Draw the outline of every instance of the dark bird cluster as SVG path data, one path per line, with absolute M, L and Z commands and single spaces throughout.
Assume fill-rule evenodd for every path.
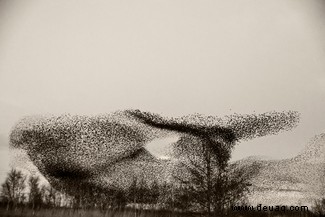
M 299 114 L 293 111 L 285 112 L 271 112 L 260 114 L 242 115 L 236 114 L 224 117 L 206 116 L 197 114 L 175 118 L 163 117 L 157 114 L 135 110 L 124 110 L 105 115 L 91 116 L 64 115 L 58 116 L 35 116 L 23 118 L 13 129 L 10 136 L 10 143 L 11 147 L 25 150 L 31 160 L 52 185 L 62 187 L 73 194 L 75 186 L 86 186 L 102 190 L 114 188 L 125 188 L 131 185 L 134 177 L 148 180 L 161 182 L 167 180 L 172 167 L 150 154 L 145 148 L 146 144 L 156 139 L 172 135 L 178 135 L 181 140 L 191 144 L 191 138 L 195 138 L 190 146 L 195 146 L 195 141 L 203 142 L 214 148 L 219 166 L 230 159 L 232 148 L 236 142 L 277 133 L 284 130 L 289 130 L 296 126 L 299 120 Z

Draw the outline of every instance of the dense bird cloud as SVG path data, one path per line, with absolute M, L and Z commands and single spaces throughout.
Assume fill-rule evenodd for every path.
M 36 116 L 23 118 L 13 129 L 10 136 L 10 143 L 11 147 L 25 150 L 33 162 L 44 176 L 54 185 L 72 189 L 76 182 L 102 189 L 106 189 L 111 187 L 124 188 L 130 185 L 133 177 L 140 176 L 149 181 L 157 180 L 165 181 L 170 173 L 169 164 L 154 157 L 145 149 L 145 145 L 155 139 L 171 135 L 178 135 L 182 138 L 195 138 L 191 145 L 195 145 L 196 140 L 207 142 L 211 145 L 216 146 L 217 154 L 222 161 L 229 160 L 232 148 L 237 141 L 277 133 L 284 130 L 289 130 L 296 126 L 299 120 L 299 113 L 291 111 L 287 112 L 272 112 L 260 114 L 244 115 L 237 114 L 224 117 L 203 116 L 198 114 L 174 118 L 163 117 L 157 114 L 135 110 L 125 110 L 106 115 L 90 116 L 65 115 L 57 116 Z M 226 154 L 219 154 L 224 153 L 226 149 Z

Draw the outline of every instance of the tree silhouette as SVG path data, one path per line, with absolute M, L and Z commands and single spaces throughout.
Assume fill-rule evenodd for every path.
M 5 181 L 2 185 L 2 190 L 1 195 L 3 199 L 7 202 L 7 209 L 11 208 L 9 207 L 16 208 L 19 203 L 23 203 L 25 199 L 25 196 L 24 191 L 26 187 L 25 181 L 26 177 L 22 172 L 15 169 L 11 169 L 11 171 L 9 172 Z
M 252 171 L 234 164 L 230 165 L 229 162 L 232 145 L 222 140 L 214 137 L 214 141 L 208 138 L 189 135 L 181 138 L 178 142 L 174 144 L 174 157 L 177 158 L 178 165 L 174 173 L 174 178 L 179 181 L 180 184 L 186 186 L 186 194 L 191 199 L 192 209 L 203 211 L 209 216 L 215 215 L 216 216 L 223 216 L 230 205 L 239 201 L 248 189 L 249 183 L 249 178 L 253 175 Z
M 157 180 L 153 180 L 153 181 L 150 186 L 148 192 L 148 202 L 151 204 L 157 204 L 158 202 L 159 197 L 160 193 L 160 188 Z
M 43 202 L 43 192 L 41 188 L 40 187 L 40 180 L 38 176 L 30 176 L 28 183 L 29 185 L 30 190 L 29 195 L 29 204 L 31 205 L 32 209 L 39 208 L 42 206 Z

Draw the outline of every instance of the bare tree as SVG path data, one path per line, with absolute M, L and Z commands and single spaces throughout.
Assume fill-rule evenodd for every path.
M 236 203 L 243 197 L 249 186 L 249 179 L 252 174 L 247 169 L 234 164 L 230 165 L 229 166 L 230 154 L 233 144 L 230 144 L 220 138 L 216 138 L 212 139 L 208 137 L 203 137 L 189 135 L 187 136 L 183 136 L 178 142 L 174 144 L 174 155 L 177 157 L 179 164 L 174 174 L 174 178 L 180 182 L 180 184 L 185 185 L 186 193 L 192 201 L 192 209 L 204 211 L 209 216 L 215 215 L 216 216 L 220 215 L 223 216 L 230 205 Z
M 43 203 L 44 206 L 53 208 L 54 207 L 73 207 L 74 199 L 73 197 L 67 194 L 64 190 L 65 189 L 56 189 L 54 188 L 50 185 L 42 185 L 40 190 L 41 190 L 42 199 Z
M 35 176 L 30 176 L 28 183 L 29 185 L 30 190 L 29 195 L 29 204 L 31 205 L 32 209 L 39 208 L 43 203 L 43 192 L 40 187 L 40 181 L 39 177 Z
M 319 216 L 325 216 L 325 199 L 323 198 L 324 199 L 316 200 L 314 203 L 313 209 L 315 214 Z
M 260 164 L 256 163 L 249 165 L 241 165 L 238 163 L 231 163 L 225 168 L 224 172 L 219 174 L 212 178 L 213 186 L 212 192 L 214 208 L 214 213 L 221 213 L 221 215 L 225 215 L 232 205 L 236 205 L 246 203 L 245 199 L 251 185 L 251 179 L 259 172 L 260 168 Z
M 22 172 L 15 169 L 11 169 L 11 171 L 9 172 L 5 181 L 2 185 L 2 190 L 1 194 L 4 199 L 7 203 L 7 209 L 9 209 L 11 205 L 15 209 L 19 203 L 23 203 L 25 199 L 25 195 L 24 190 L 26 189 L 26 185 L 25 183 L 26 177 Z

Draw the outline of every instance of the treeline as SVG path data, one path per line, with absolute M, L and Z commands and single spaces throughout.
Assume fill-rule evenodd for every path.
M 28 176 L 13 168 L 9 173 L 4 183 L 2 184 L 0 205 L 8 211 L 12 210 L 25 209 L 37 211 L 42 213 L 44 209 L 57 210 L 65 209 L 64 214 L 75 215 L 79 215 L 81 210 L 87 215 L 99 216 L 99 214 L 94 215 L 94 212 L 100 211 L 103 213 L 112 212 L 112 210 L 117 210 L 117 212 L 121 212 L 121 216 L 131 216 L 131 210 L 136 213 L 139 209 L 139 216 L 200 216 L 207 214 L 197 201 L 201 198 L 193 198 L 193 189 L 187 185 L 176 185 L 171 183 L 159 184 L 156 180 L 149 183 L 143 180 L 134 179 L 131 185 L 126 190 L 118 189 L 97 189 L 76 184 L 75 189 L 79 189 L 73 196 L 63 193 L 68 189 L 62 189 L 58 191 L 49 185 L 40 182 L 40 178 L 36 176 Z M 213 212 L 209 215 L 220 216 L 317 216 L 324 216 L 325 200 L 323 200 L 315 206 L 314 213 L 308 212 L 260 212 L 234 211 L 229 207 L 224 206 L 225 210 L 222 214 Z M 71 210 L 79 210 L 75 213 L 71 214 Z
M 41 182 L 39 177 L 25 174 L 21 171 L 16 169 L 11 169 L 1 187 L 0 198 L 0 205 L 8 210 L 26 207 L 30 208 L 34 210 L 45 208 L 58 208 L 60 207 L 78 209 L 98 209 L 102 210 L 129 207 L 137 209 L 151 209 L 170 210 L 184 212 L 196 212 L 202 210 L 201 203 L 205 197 L 198 195 L 200 189 L 195 190 L 195 186 L 191 185 L 170 183 L 159 184 L 157 180 L 147 182 L 143 179 L 138 179 L 134 178 L 131 185 L 125 189 L 114 189 L 116 188 L 101 189 L 80 183 L 76 182 L 75 186 L 72 190 L 74 194 L 68 194 L 69 189 L 55 189 L 49 185 Z
M 28 207 L 33 209 L 48 208 L 56 207 L 71 206 L 72 198 L 68 195 L 55 189 L 51 185 L 42 184 L 39 177 L 25 174 L 21 171 L 13 168 L 8 174 L 4 182 L 1 186 L 0 199 L 0 205 L 8 210 L 9 209 L 15 209 L 21 207 Z
M 28 175 L 19 170 L 13 168 L 8 173 L 4 182 L 1 186 L 0 197 L 0 205 L 8 210 L 17 208 L 26 207 L 33 209 L 50 208 L 56 208 L 61 207 L 79 209 L 109 209 L 130 207 L 138 209 L 155 209 L 176 210 L 185 211 L 189 209 L 191 201 L 191 197 L 189 188 L 183 185 L 177 185 L 170 183 L 158 184 L 158 181 L 155 180 L 149 183 L 142 179 L 139 180 L 134 178 L 131 185 L 125 189 L 110 188 L 106 189 L 102 189 L 76 182 L 74 189 L 56 189 L 46 183 L 41 183 L 39 176 Z M 73 191 L 73 194 L 65 193 Z

